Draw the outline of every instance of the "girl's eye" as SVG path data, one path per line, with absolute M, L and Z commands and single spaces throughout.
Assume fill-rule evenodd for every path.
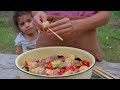
M 27 22 L 31 22 L 30 18 L 29 20 L 28 18 Z
M 24 24 L 25 23 L 21 23 L 20 26 L 23 26 Z

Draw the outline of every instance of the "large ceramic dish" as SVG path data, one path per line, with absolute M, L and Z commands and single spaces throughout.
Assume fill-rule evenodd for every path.
M 95 63 L 95 59 L 93 55 L 83 50 L 71 47 L 55 46 L 57 47 L 46 47 L 34 49 L 26 52 L 18 56 L 16 60 L 15 59 L 15 64 L 20 71 L 21 72 L 20 77 L 22 79 L 90 79 L 92 75 L 92 69 Z M 80 59 L 85 59 L 89 61 L 90 63 L 90 65 L 88 69 L 84 70 L 81 72 L 76 73 L 67 75 L 68 76 L 53 76 L 55 77 L 41 75 L 41 76 L 36 75 L 32 73 L 26 71 L 22 69 L 21 68 L 21 67 L 24 63 L 26 60 L 32 61 L 31 60 L 42 58 L 45 58 L 49 56 L 60 54 L 64 53 L 62 54 L 66 53 L 67 54 L 74 54 L 76 56 L 82 58 Z

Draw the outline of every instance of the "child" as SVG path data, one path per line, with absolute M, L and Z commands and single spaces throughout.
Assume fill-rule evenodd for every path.
M 48 29 L 47 34 L 48 35 L 43 35 L 38 39 L 37 43 L 37 47 L 55 46 L 66 46 L 79 48 L 87 51 L 94 55 L 97 61 L 102 61 L 99 44 L 97 38 L 96 28 L 97 28 L 106 24 L 107 24 L 108 21 L 110 16 L 110 12 L 108 11 L 46 11 L 46 15 L 43 11 L 32 11 L 33 16 L 34 14 L 34 19 L 35 23 L 41 27 L 41 23 L 46 21 L 47 20 L 53 21 L 52 22 L 49 26 L 52 30 L 62 37 L 64 41 L 63 42 L 61 41 L 52 34 Z M 44 40 L 42 39 L 40 38 L 44 38 Z
M 33 18 L 31 12 L 32 11 L 15 11 L 14 13 L 13 20 L 15 25 L 19 32 L 19 33 L 16 38 L 15 41 L 15 45 L 17 46 L 16 50 L 16 54 L 20 55 L 22 53 L 35 48 L 36 42 L 39 36 L 39 33 L 41 32 L 38 31 L 33 23 Z

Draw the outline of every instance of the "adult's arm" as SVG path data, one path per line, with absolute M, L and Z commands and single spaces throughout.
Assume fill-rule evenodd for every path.
M 73 25 L 74 30 L 78 30 L 83 31 L 92 30 L 96 28 L 104 25 L 108 23 L 110 16 L 110 11 L 98 11 L 95 15 L 85 18 L 86 19 L 75 20 L 71 22 Z

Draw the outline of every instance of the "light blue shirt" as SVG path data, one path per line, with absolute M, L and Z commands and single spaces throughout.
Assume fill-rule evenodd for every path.
M 22 45 L 23 52 L 26 52 L 27 51 L 35 48 L 36 42 L 39 36 L 40 32 L 39 31 L 38 37 L 34 40 L 30 42 L 27 41 L 24 37 L 21 31 L 17 36 L 15 40 L 15 45 L 18 45 L 16 46 L 21 45 Z

